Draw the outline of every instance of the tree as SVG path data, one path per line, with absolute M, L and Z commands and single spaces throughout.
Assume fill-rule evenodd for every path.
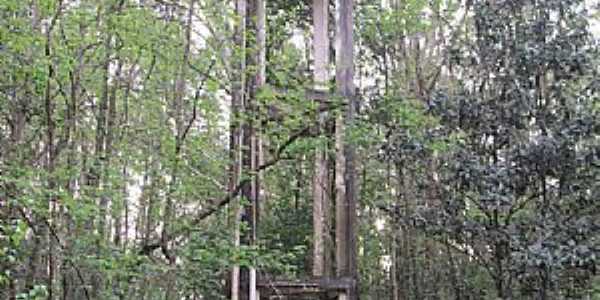
M 589 204 L 598 186 L 589 179 L 597 176 L 598 169 L 593 162 L 597 148 L 597 111 L 593 107 L 598 92 L 593 79 L 597 70 L 592 66 L 594 54 L 581 10 L 584 5 L 581 1 L 507 2 L 474 1 L 473 34 L 452 59 L 453 68 L 466 74 L 455 92 L 443 92 L 432 103 L 436 108 L 448 133 L 457 135 L 457 148 L 445 157 L 444 174 L 443 223 L 451 243 L 463 245 L 487 272 L 494 284 L 494 290 L 500 298 L 527 297 L 546 299 L 582 294 L 563 285 L 565 281 L 585 282 L 591 276 L 586 270 L 595 265 L 594 224 L 588 220 L 597 218 L 598 206 Z
M 598 291 L 599 190 L 598 55 L 596 38 L 588 32 L 599 11 L 587 1 L 398 0 L 278 1 L 250 0 L 221 1 L 105 0 L 0 0 L 0 299 L 258 299 L 257 289 L 271 293 L 274 286 L 287 284 L 287 292 L 310 291 L 326 298 L 338 293 L 353 299 L 519 299 L 592 298 Z M 335 87 L 330 82 L 330 54 L 335 55 Z M 335 30 L 335 45 L 328 39 Z

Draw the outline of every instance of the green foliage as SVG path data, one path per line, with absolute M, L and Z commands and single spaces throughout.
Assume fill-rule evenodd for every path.
M 44 299 L 48 296 L 47 287 L 43 285 L 35 285 L 31 290 L 26 293 L 20 293 L 16 295 L 16 299 L 21 300 L 39 300 Z
M 597 168 L 582 159 L 594 154 L 598 146 L 593 131 L 597 118 L 591 108 L 597 97 L 592 77 L 595 73 L 592 63 L 597 52 L 589 48 L 590 40 L 585 23 L 575 2 L 566 3 L 550 1 L 534 4 L 511 1 L 504 7 L 476 1 L 474 23 L 476 33 L 472 43 L 473 51 L 464 50 L 459 66 L 466 72 L 472 72 L 470 82 L 464 82 L 456 93 L 443 94 L 433 102 L 440 107 L 437 111 L 449 135 L 454 127 L 462 135 L 460 145 L 444 158 L 449 161 L 445 183 L 450 186 L 444 205 L 447 219 L 441 223 L 459 243 L 475 246 L 486 245 L 491 253 L 480 252 L 482 267 L 488 266 L 487 271 L 495 283 L 497 293 L 502 297 L 517 295 L 521 297 L 557 297 L 562 293 L 582 296 L 585 288 L 575 291 L 564 283 L 572 280 L 584 285 L 590 277 L 589 268 L 596 265 L 594 225 L 587 220 L 597 218 L 597 207 L 586 209 L 589 197 L 578 192 L 580 188 L 595 191 L 598 185 L 586 180 L 586 176 L 597 177 Z M 575 238 L 582 231 L 592 235 L 586 238 Z M 548 16 L 549 12 L 557 13 L 557 19 Z M 480 86 L 477 91 L 467 86 Z M 520 284 L 510 282 L 522 279 Z
M 234 38 L 240 19 L 230 1 L 0 0 L 0 299 L 45 299 L 49 296 L 74 299 L 226 299 L 231 266 L 256 267 L 261 275 L 301 278 L 310 276 L 312 247 L 312 191 L 315 149 L 326 149 L 331 190 L 334 183 L 334 119 L 347 113 L 346 103 L 336 96 L 321 104 L 311 99 L 312 73 L 310 1 L 267 1 L 267 84 L 256 91 L 250 88 L 257 72 L 255 32 L 244 32 L 248 46 L 241 50 Z M 355 1 L 356 78 L 358 103 L 354 121 L 346 126 L 345 146 L 354 149 L 359 207 L 358 233 L 360 285 L 364 298 L 389 299 L 393 278 L 400 283 L 396 291 L 402 299 L 479 299 L 543 297 L 576 298 L 598 294 L 598 204 L 598 56 L 596 43 L 587 33 L 589 20 L 583 1 L 471 1 L 464 21 L 459 20 L 462 0 L 363 1 Z M 262 198 L 257 241 L 253 246 L 234 244 L 234 207 L 250 204 L 247 198 L 229 195 L 236 184 L 231 167 L 240 158 L 230 151 L 231 125 L 253 125 L 262 142 L 263 163 L 278 161 L 257 175 L 244 169 L 238 181 L 258 177 Z M 239 115 L 231 115 L 230 99 L 238 91 L 245 99 Z M 243 54 L 246 59 L 244 91 L 239 91 L 238 68 Z M 193 4 L 191 40 L 187 41 L 187 9 Z M 315 125 L 319 115 L 325 119 L 319 131 Z M 241 235 L 247 237 L 250 228 L 244 223 Z

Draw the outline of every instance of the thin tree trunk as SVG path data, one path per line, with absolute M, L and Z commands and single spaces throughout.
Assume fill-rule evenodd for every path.
M 229 192 L 231 193 L 239 183 L 241 175 L 242 151 L 242 128 L 240 125 L 241 116 L 245 93 L 245 73 L 246 59 L 245 55 L 246 47 L 246 40 L 245 36 L 246 26 L 246 0 L 236 0 L 236 16 L 238 20 L 235 32 L 234 40 L 235 48 L 233 57 L 236 61 L 233 68 L 235 77 L 232 88 L 232 97 L 230 123 L 231 138 L 230 141 L 230 150 L 231 166 Z M 233 207 L 234 215 L 234 246 L 239 248 L 241 236 L 240 230 L 242 207 L 237 200 Z M 240 300 L 240 269 L 239 265 L 234 265 L 231 274 L 231 300 Z
M 78 145 L 76 137 L 78 130 L 78 121 L 77 123 L 80 88 L 80 71 L 83 65 L 82 58 L 80 54 L 77 66 L 73 71 L 69 72 L 70 90 L 69 100 L 67 112 L 67 130 L 68 156 L 67 161 L 70 171 L 75 172 L 78 165 Z M 71 259 L 67 256 L 71 255 L 71 238 L 65 238 L 62 266 L 62 299 L 67 300 L 75 297 L 76 290 L 75 287 L 75 272 L 69 268 L 66 259 Z M 77 236 L 78 232 L 74 228 L 73 220 L 69 212 L 63 207 L 62 215 L 64 224 L 64 231 L 65 237 L 73 236 Z M 77 186 L 80 181 L 76 178 L 71 178 L 65 183 L 65 188 L 68 192 L 69 196 L 76 200 L 77 196 Z M 79 54 L 84 50 L 79 49 Z
M 163 219 L 164 224 L 161 233 L 161 248 L 168 261 L 170 267 L 167 272 L 167 280 L 168 284 L 165 293 L 165 300 L 175 299 L 176 281 L 174 268 L 176 260 L 175 254 L 171 250 L 169 243 L 175 214 L 174 200 L 179 179 L 179 166 L 185 137 L 184 134 L 184 100 L 186 85 L 187 66 L 189 62 L 192 40 L 191 42 L 192 23 L 195 1 L 191 1 L 188 8 L 185 24 L 185 30 L 183 56 L 175 85 L 173 103 L 174 107 L 175 131 L 175 150 L 174 157 L 175 161 L 172 169 L 168 192 L 167 193 Z
M 247 97 L 244 97 L 243 106 L 243 112 L 245 116 L 243 124 L 242 159 L 242 163 L 243 173 L 250 175 L 258 171 L 258 159 L 257 152 L 258 146 L 257 129 L 253 117 L 256 112 L 256 96 L 258 90 L 264 82 L 264 47 L 265 37 L 264 26 L 265 18 L 264 13 L 265 9 L 263 0 L 251 0 L 246 3 L 246 23 L 248 27 L 246 34 L 255 34 L 254 44 L 250 45 L 246 45 L 253 55 L 247 57 L 248 64 L 252 66 L 253 73 L 247 79 L 247 84 L 246 88 Z M 245 184 L 242 189 L 242 197 L 248 202 L 244 207 L 242 222 L 246 222 L 249 232 L 245 233 L 242 239 L 243 243 L 250 246 L 254 245 L 256 238 L 258 203 L 258 182 L 255 178 Z M 256 291 L 256 270 L 252 267 L 240 269 L 240 299 L 246 299 L 255 300 L 257 296 Z
M 391 265 L 390 276 L 392 293 L 391 294 L 391 300 L 400 300 L 399 289 L 398 271 L 399 269 L 398 244 L 397 234 L 399 233 L 399 229 L 395 218 L 392 218 L 391 223 L 392 228 L 391 233 L 390 254 L 391 252 Z M 388 162 L 386 173 L 386 187 L 388 190 L 393 191 L 392 184 L 392 168 L 390 163 Z M 392 191 L 390 195 L 392 199 L 396 196 Z
M 54 109 L 55 105 L 52 93 L 51 82 L 54 76 L 55 72 L 52 62 L 48 63 L 48 75 L 46 83 L 45 94 L 46 134 L 46 155 L 47 188 L 49 192 L 48 199 L 48 219 L 41 224 L 40 223 L 39 232 L 44 242 L 48 246 L 46 262 L 47 271 L 43 270 L 47 292 L 48 292 L 47 299 L 52 300 L 54 295 L 54 280 L 56 268 L 55 259 L 55 241 L 50 236 L 48 226 L 53 226 L 57 220 L 55 212 L 57 208 L 56 201 L 56 197 L 52 193 L 56 187 L 56 181 L 54 173 L 55 169 L 56 154 L 55 143 L 55 131 L 56 125 L 54 119 Z M 57 2 L 57 10 L 46 33 L 45 57 L 50 60 L 51 56 L 52 30 L 62 10 L 62 1 Z M 46 216 L 41 216 L 41 218 L 46 218 Z
M 129 206 L 128 200 L 129 196 L 128 185 L 128 180 L 123 180 L 120 187 L 122 195 L 122 200 L 120 209 L 113 213 L 115 220 L 115 232 L 114 243 L 117 247 L 122 246 L 122 250 L 127 248 L 127 241 L 129 229 L 128 221 L 129 219 Z M 129 124 L 129 99 L 135 67 L 130 67 L 125 92 L 123 98 L 123 118 L 121 122 L 122 129 L 119 134 L 119 141 L 123 141 L 127 133 L 127 127 Z M 122 165 L 121 174 L 122 178 L 126 179 L 129 175 L 128 170 L 128 159 L 125 154 L 121 160 Z
M 111 59 L 111 35 L 107 34 L 104 41 L 105 53 L 102 69 L 102 91 L 99 101 L 96 122 L 96 132 L 94 148 L 94 160 L 92 169 L 90 173 L 91 178 L 90 182 L 93 192 L 93 202 L 98 197 L 100 198 L 99 205 L 99 215 L 97 218 L 97 225 L 98 235 L 95 242 L 95 253 L 97 258 L 101 258 L 104 244 L 106 224 L 106 217 L 108 202 L 106 195 L 100 193 L 103 179 L 105 165 L 104 161 L 106 153 L 105 149 L 107 130 L 107 121 L 109 94 L 109 83 Z M 92 298 L 97 299 L 101 293 L 102 285 L 103 280 L 99 270 L 90 270 L 92 283 Z
M 250 101 L 254 102 L 250 106 L 250 110 L 255 110 L 254 105 L 257 92 L 266 83 L 266 4 L 265 0 L 254 0 L 252 17 L 254 18 L 254 26 L 256 37 L 256 45 L 254 62 L 257 69 L 254 79 Z M 260 208 L 260 177 L 256 175 L 252 181 L 251 192 L 252 194 L 250 226 L 251 230 L 251 239 L 250 244 L 255 245 L 257 238 L 257 232 Z M 260 145 L 261 141 L 259 134 L 258 123 L 251 128 L 251 135 L 250 140 L 251 146 L 250 150 L 251 160 L 251 168 L 252 172 L 258 172 L 262 154 Z M 258 300 L 258 295 L 256 287 L 257 281 L 257 270 L 252 266 L 249 271 L 250 280 L 249 293 L 249 300 Z

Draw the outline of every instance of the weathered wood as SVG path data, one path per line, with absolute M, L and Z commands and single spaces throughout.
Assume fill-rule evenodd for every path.
M 329 194 L 329 176 L 327 150 L 327 146 L 321 146 L 315 149 L 314 169 L 315 173 L 312 184 L 313 208 L 313 262 L 312 275 L 316 277 L 321 277 L 325 275 L 329 275 L 328 250 L 330 216 L 329 215 L 329 207 L 331 202 Z M 326 94 L 328 91 L 329 71 L 328 73 L 329 61 L 328 12 L 329 0 L 313 0 L 313 31 L 314 67 L 314 91 L 319 94 Z M 319 132 L 322 132 L 325 127 L 325 116 L 320 110 L 317 119 Z M 324 103 L 315 99 L 314 102 L 320 106 Z
M 342 277 L 338 278 L 324 278 L 316 279 L 296 280 L 260 279 L 257 284 L 261 296 L 275 296 L 310 295 L 327 294 L 333 296 L 341 294 L 346 294 L 355 289 L 355 280 L 350 277 Z
M 336 120 L 335 138 L 336 158 L 335 164 L 336 208 L 336 276 L 350 276 L 354 280 L 358 280 L 356 255 L 357 256 L 356 226 L 357 222 L 357 203 L 358 199 L 355 176 L 356 168 L 354 147 L 347 145 L 349 138 L 346 128 L 351 127 L 354 121 L 357 105 L 354 82 L 354 51 L 353 26 L 354 22 L 353 15 L 353 0 L 336 0 L 336 90 L 347 105 L 345 116 L 339 116 Z M 358 300 L 355 286 L 346 293 L 339 295 L 339 299 Z

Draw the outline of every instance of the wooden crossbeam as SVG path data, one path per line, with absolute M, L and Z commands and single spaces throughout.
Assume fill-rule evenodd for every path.
M 351 277 L 342 277 L 340 278 L 327 278 L 298 280 L 278 280 L 260 279 L 257 283 L 257 287 L 260 291 L 261 296 L 288 296 L 311 295 L 327 294 L 333 296 L 343 293 L 348 293 L 354 290 L 355 282 Z

